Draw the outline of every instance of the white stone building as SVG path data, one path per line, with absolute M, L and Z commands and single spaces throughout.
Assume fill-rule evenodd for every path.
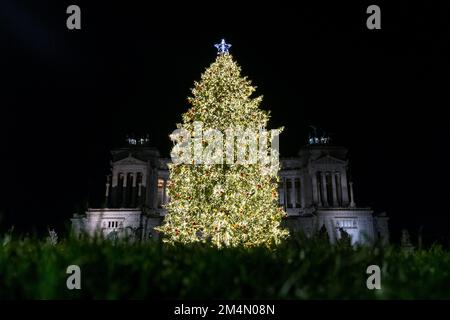
M 327 139 L 310 138 L 309 144 L 300 149 L 297 157 L 281 159 L 279 198 L 280 203 L 288 214 L 284 224 L 291 230 L 302 230 L 308 237 L 325 228 L 332 243 L 339 239 L 343 230 L 351 236 L 352 243 L 370 243 L 378 239 L 386 244 L 389 240 L 388 219 L 385 214 L 375 215 L 371 208 L 357 206 L 355 202 L 352 182 L 348 180 L 348 166 L 347 149 L 329 144 Z M 159 236 L 152 229 L 161 223 L 166 213 L 163 205 L 170 201 L 167 192 L 169 177 L 167 164 L 171 159 L 161 158 L 157 150 L 148 146 L 148 139 L 129 139 L 128 147 L 112 150 L 111 175 L 107 177 L 105 208 L 91 208 L 83 215 L 75 215 L 71 220 L 75 233 L 100 234 L 107 237 L 130 237 L 143 240 Z

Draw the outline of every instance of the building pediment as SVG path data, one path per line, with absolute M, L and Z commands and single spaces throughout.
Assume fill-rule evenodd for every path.
M 124 165 L 128 165 L 126 166 L 133 165 L 140 165 L 138 166 L 146 165 L 146 162 L 135 158 L 130 155 L 130 156 L 127 157 L 123 159 L 114 162 L 114 165 L 120 165 L 118 166 Z
M 347 163 L 347 161 L 339 159 L 335 157 L 328 155 L 326 155 L 322 157 L 311 162 L 314 164 L 317 165 L 346 165 Z

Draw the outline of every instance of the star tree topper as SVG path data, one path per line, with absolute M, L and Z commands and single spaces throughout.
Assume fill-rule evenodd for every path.
M 225 39 L 222 39 L 220 43 L 214 45 L 218 50 L 218 54 L 228 54 L 229 52 L 229 50 L 232 45 L 225 42 Z

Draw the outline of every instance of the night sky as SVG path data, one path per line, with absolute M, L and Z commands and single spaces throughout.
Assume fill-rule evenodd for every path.
M 315 125 L 331 133 L 336 141 L 350 149 L 350 162 L 357 204 L 373 206 L 377 212 L 386 211 L 390 217 L 392 236 L 398 239 L 401 228 L 408 228 L 413 237 L 421 225 L 427 242 L 450 235 L 450 152 L 450 121 L 447 115 L 450 67 L 449 8 L 436 3 L 419 6 L 399 2 L 395 8 L 380 4 L 382 15 L 382 30 L 366 29 L 367 4 L 349 5 L 320 3 L 316 5 L 258 4 L 248 5 L 218 2 L 214 5 L 132 4 L 122 1 L 114 5 L 109 1 L 57 1 L 53 2 L 2 0 L 0 14 L 0 57 L 1 163 L 0 230 L 6 230 L 12 225 L 24 232 L 46 231 L 47 225 L 61 231 L 74 212 L 85 205 L 96 206 L 101 202 L 110 160 L 109 149 L 123 145 L 127 133 L 149 133 L 152 144 L 168 157 L 171 145 L 168 136 L 188 107 L 186 99 L 194 82 L 216 57 L 214 45 L 223 37 L 232 44 L 231 53 L 264 97 L 262 108 L 272 110 L 271 127 L 285 126 L 285 130 L 280 138 L 282 156 L 294 156 L 306 141 L 309 125 Z M 68 30 L 66 9 L 71 3 L 81 6 L 82 30 Z

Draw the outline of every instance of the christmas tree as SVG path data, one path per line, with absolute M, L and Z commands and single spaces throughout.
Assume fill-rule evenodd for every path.
M 218 57 L 202 75 L 200 82 L 195 82 L 191 97 L 187 98 L 191 106 L 182 116 L 183 123 L 177 125 L 178 129 L 170 137 L 176 143 L 171 154 L 173 163 L 169 165 L 170 175 L 170 183 L 168 190 L 170 199 L 163 225 L 156 230 L 163 233 L 163 241 L 171 243 L 186 243 L 200 242 L 209 243 L 216 247 L 229 246 L 241 246 L 246 247 L 261 246 L 272 247 L 288 236 L 288 232 L 280 226 L 281 220 L 286 214 L 278 204 L 278 158 L 277 141 L 281 129 L 268 131 L 265 130 L 269 117 L 269 112 L 258 109 L 263 97 L 252 97 L 255 89 L 247 78 L 241 76 L 241 70 L 228 51 L 230 45 L 223 40 L 217 45 Z

